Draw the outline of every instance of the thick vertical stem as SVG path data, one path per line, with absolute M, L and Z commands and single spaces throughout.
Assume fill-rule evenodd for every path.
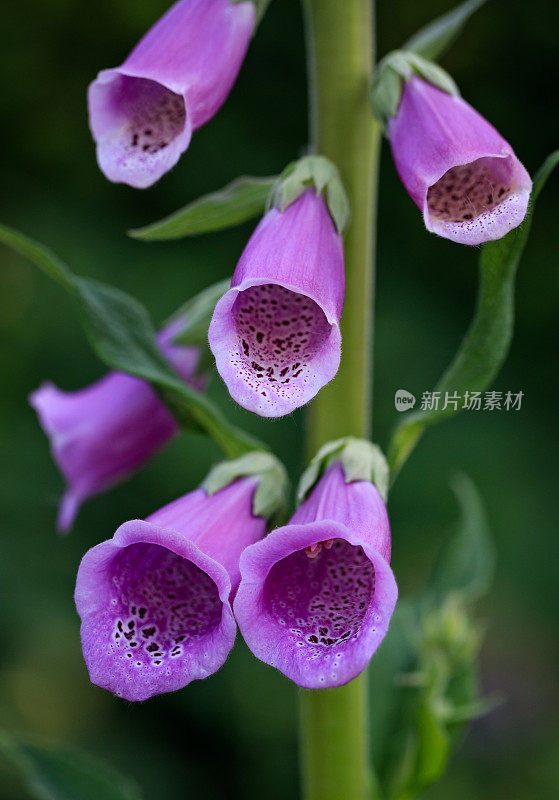
M 348 435 L 370 437 L 371 421 L 374 250 L 379 143 L 379 129 L 371 114 L 368 97 L 373 58 L 373 0 L 305 0 L 311 105 L 311 124 L 313 145 L 316 152 L 330 158 L 339 168 L 351 205 L 351 221 L 345 236 L 346 292 L 342 323 L 343 351 L 342 363 L 336 379 L 322 390 L 310 408 L 308 452 L 311 456 L 326 441 Z M 360 800 L 377 795 L 369 763 L 367 676 L 363 674 L 346 686 L 332 690 L 302 691 L 300 696 L 303 787 L 305 800 Z

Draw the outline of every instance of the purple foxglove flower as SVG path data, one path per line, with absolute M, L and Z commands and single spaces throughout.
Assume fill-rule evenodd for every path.
M 341 464 L 337 463 L 329 468 L 288 524 L 271 532 L 265 539 L 246 549 L 241 558 L 241 582 L 234 605 L 235 616 L 247 645 L 260 660 L 275 667 L 302 688 L 339 687 L 357 676 L 367 665 L 386 633 L 397 597 L 397 587 L 390 566 L 390 530 L 385 506 L 376 487 L 370 481 L 360 480 L 348 483 Z
M 148 460 L 178 432 L 178 426 L 173 417 L 148 383 L 126 374 L 111 371 L 103 378 L 82 390 L 71 392 L 62 391 L 48 382 L 30 395 L 30 403 L 38 414 L 40 423 L 50 440 L 52 455 L 67 483 L 67 488 L 60 505 L 57 521 L 58 529 L 65 532 L 70 529 L 82 502 L 118 483 Z M 177 325 L 174 321 L 157 336 L 162 351 L 173 365 L 178 374 L 196 388 L 202 389 L 205 382 L 195 376 L 200 354 L 198 348 L 175 345 L 171 343 Z
M 475 245 L 502 237 L 522 222 L 526 213 L 532 184 L 529 175 L 514 153 L 511 147 L 492 126 L 464 100 L 439 89 L 415 75 L 405 83 L 397 113 L 388 120 L 388 132 L 395 165 L 405 188 L 422 212 L 427 229 L 441 236 L 464 244 Z
M 193 132 L 214 116 L 226 99 L 241 67 L 255 25 L 255 5 L 250 1 L 233 3 L 229 0 L 178 0 L 145 35 L 120 67 L 101 71 L 88 89 L 90 127 L 97 146 L 98 163 L 103 173 L 111 181 L 125 183 L 136 188 L 145 188 L 151 185 L 176 164 L 181 154 L 187 149 Z
M 90 549 L 83 558 L 78 571 L 75 595 L 76 606 L 82 622 L 81 634 L 84 657 L 92 683 L 130 701 L 144 700 L 156 694 L 178 690 L 194 680 L 207 677 L 223 665 L 234 643 L 236 628 L 230 603 L 239 582 L 239 556 L 244 548 L 260 539 L 265 534 L 266 520 L 253 514 L 253 498 L 259 479 L 243 477 L 210 496 L 204 489 L 198 489 L 171 503 L 144 520 L 129 521 L 120 526 L 112 538 Z
M 309 188 L 284 210 L 272 208 L 260 222 L 244 250 L 233 276 L 231 288 L 217 303 L 209 330 L 209 343 L 216 360 L 217 369 L 235 401 L 245 408 L 265 417 L 278 417 L 289 413 L 310 400 L 336 373 L 340 364 L 341 340 L 339 325 L 345 290 L 342 239 L 335 226 L 323 197 Z

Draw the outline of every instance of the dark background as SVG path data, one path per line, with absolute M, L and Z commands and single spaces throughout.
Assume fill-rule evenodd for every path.
M 26 396 L 45 379 L 74 390 L 100 376 L 104 370 L 89 349 L 66 296 L 31 265 L 0 248 L 0 327 L 2 331 L 1 467 L 2 523 L 1 555 L 0 720 L 9 731 L 43 735 L 97 754 L 137 779 L 148 798 L 286 798 L 297 794 L 296 690 L 284 677 L 254 660 L 240 638 L 226 666 L 213 678 L 139 705 L 125 704 L 90 684 L 82 660 L 72 595 L 76 569 L 84 550 L 111 535 L 123 520 L 144 516 L 197 484 L 218 453 L 199 436 L 183 435 L 129 482 L 87 504 L 68 539 L 54 533 L 55 508 L 63 485 Z M 214 235 L 167 244 L 135 242 L 125 236 L 125 230 L 154 220 L 242 173 L 273 175 L 304 150 L 307 138 L 305 68 L 301 19 L 297 0 L 277 0 L 271 5 L 228 102 L 213 121 L 197 133 L 179 165 L 153 188 L 142 192 L 108 183 L 97 168 L 86 119 L 85 88 L 100 68 L 118 65 L 145 29 L 165 10 L 166 0 L 98 0 L 95 4 L 66 0 L 21 0 L 2 4 L 0 107 L 1 219 L 51 245 L 74 269 L 124 288 L 145 302 L 158 323 L 192 293 L 231 273 L 253 225 Z M 426 434 L 391 495 L 393 563 L 402 596 L 418 591 L 457 511 L 448 481 L 457 468 L 469 473 L 485 497 L 500 559 L 494 588 L 480 611 L 488 626 L 481 670 L 485 688 L 506 693 L 507 704 L 474 726 L 443 781 L 426 795 L 430 798 L 553 798 L 559 784 L 557 705 L 558 617 L 557 447 L 559 392 L 557 369 L 559 274 L 556 249 L 559 203 L 555 176 L 541 196 L 518 278 L 516 330 L 510 358 L 492 388 L 525 392 L 521 412 L 468 412 Z M 375 360 L 375 439 L 384 446 L 398 415 L 393 404 L 394 390 L 405 387 L 417 396 L 434 385 L 459 343 L 471 316 L 476 286 L 477 251 L 426 234 L 419 213 L 399 183 L 385 144 L 381 172 Z M 557 16 L 548 0 L 493 0 L 475 16 L 443 62 L 460 85 L 463 95 L 503 133 L 532 174 L 557 143 Z M 379 54 L 386 53 L 451 4 L 446 0 L 381 0 L 378 4 Z M 232 418 L 268 439 L 295 474 L 301 469 L 304 413 L 267 423 L 238 410 L 215 379 L 211 391 Z M 27 797 L 15 775 L 0 768 L 0 794 L 6 800 Z

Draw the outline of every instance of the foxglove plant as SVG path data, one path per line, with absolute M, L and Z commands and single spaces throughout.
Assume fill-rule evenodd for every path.
M 388 516 L 381 495 L 371 480 L 366 458 L 364 467 L 348 473 L 346 464 L 355 461 L 355 451 L 369 448 L 366 443 L 350 441 L 331 458 L 324 474 L 287 524 L 273 531 L 263 540 L 247 548 L 241 559 L 242 580 L 234 605 L 235 616 L 247 645 L 260 660 L 275 667 L 301 687 L 315 689 L 340 686 L 355 678 L 367 665 L 386 633 L 397 598 L 397 587 L 389 564 L 391 544 Z
M 2 225 L 0 239 L 28 258 L 68 290 L 78 304 L 90 338 L 105 363 L 151 381 L 182 422 L 210 435 L 228 455 L 245 455 L 214 468 L 202 486 L 144 519 L 127 522 L 84 556 L 78 572 L 75 599 L 80 618 L 84 657 L 92 682 L 133 702 L 180 688 L 219 669 L 234 644 L 237 620 L 251 652 L 304 689 L 331 689 L 299 692 L 305 800 L 332 800 L 387 796 L 412 800 L 442 771 L 456 723 L 479 713 L 472 669 L 479 639 L 463 610 L 488 582 L 482 538 L 466 525 L 453 545 L 426 598 L 434 615 L 410 606 L 406 619 L 427 634 L 427 649 L 412 677 L 418 695 L 400 716 L 398 736 L 406 745 L 375 779 L 368 760 L 368 680 L 363 671 L 386 635 L 398 595 L 390 563 L 390 528 L 385 505 L 390 471 L 380 450 L 366 441 L 371 425 L 373 269 L 379 127 L 365 101 L 373 50 L 373 0 L 307 0 L 312 153 L 288 168 L 274 186 L 265 215 L 247 245 L 225 294 L 221 289 L 209 329 L 205 315 L 195 315 L 195 339 L 176 338 L 175 322 L 159 336 L 159 345 L 176 372 L 159 356 L 146 309 L 124 294 L 76 275 L 45 248 Z M 505 140 L 459 96 L 452 78 L 422 56 L 437 56 L 482 0 L 469 0 L 384 59 L 373 71 L 373 108 L 388 132 L 397 168 L 410 195 L 423 212 L 427 229 L 468 245 L 502 237 L 525 219 L 531 180 Z M 192 131 L 208 120 L 223 102 L 240 67 L 255 22 L 253 0 L 179 0 L 141 41 L 120 69 L 103 71 L 89 89 L 90 118 L 101 167 L 109 178 L 143 188 L 155 182 L 185 151 Z M 146 382 L 114 372 L 93 387 L 68 396 L 49 386 L 31 396 L 69 486 L 59 519 L 67 528 L 81 501 L 136 468 L 176 431 L 175 420 Z M 301 480 L 298 507 L 290 521 L 262 537 L 285 499 L 285 469 L 250 435 L 230 425 L 213 405 L 176 378 L 194 381 L 200 351 L 186 347 L 207 335 L 219 372 L 236 402 L 263 417 L 281 417 L 310 400 L 337 374 L 311 407 L 308 439 L 311 451 L 321 448 Z M 480 300 L 472 328 L 438 388 L 486 387 L 507 353 L 511 335 L 513 276 L 527 236 L 527 224 L 501 244 L 485 246 L 480 262 Z M 148 230 L 153 238 L 172 238 L 224 228 L 263 211 L 262 181 L 244 178 L 187 206 Z M 421 411 L 407 415 L 391 439 L 391 482 L 426 427 L 454 410 L 439 415 Z M 344 335 L 345 356 L 340 368 L 340 321 L 345 290 L 343 235 L 348 269 Z M 467 490 L 463 507 L 482 528 L 483 510 Z M 559 152 L 547 160 L 535 181 L 534 198 L 559 158 Z
M 323 159 L 307 158 L 287 170 L 273 193 L 273 205 L 256 228 L 239 261 L 231 282 L 231 288 L 217 304 L 209 329 L 209 343 L 216 360 L 216 367 L 234 400 L 245 408 L 265 417 L 283 416 L 309 401 L 338 371 L 341 353 L 341 338 L 339 324 L 343 304 L 345 283 L 341 232 L 345 223 L 345 196 L 335 169 Z
M 413 55 L 398 51 L 387 57 L 387 69 L 397 71 L 404 83 L 395 94 L 396 99 L 391 108 L 378 109 L 379 115 L 385 114 L 388 136 L 396 169 L 409 195 L 422 212 L 426 228 L 442 237 L 464 244 L 475 245 L 501 238 L 522 222 L 526 214 L 532 185 L 530 177 L 509 144 L 488 121 L 459 96 L 454 82 L 439 68 Z M 372 97 L 383 96 L 383 87 L 377 85 Z M 383 72 L 381 68 L 378 81 L 383 82 Z
M 56 527 L 66 533 L 72 526 L 80 506 L 85 500 L 110 488 L 141 467 L 178 432 L 178 426 L 173 416 L 148 383 L 130 375 L 117 372 L 112 372 L 86 388 L 71 392 L 62 391 L 51 383 L 45 383 L 30 395 L 29 399 L 50 442 L 52 455 L 67 484 L 59 509 Z M 173 339 L 185 321 L 176 319 L 158 334 L 159 347 L 181 378 L 200 391 L 205 387 L 206 379 L 197 374 L 201 348 L 174 344 Z
M 284 470 L 273 457 L 265 454 L 255 455 L 222 465 L 208 475 L 205 486 L 178 499 L 143 520 L 129 521 L 120 526 L 112 538 L 90 549 L 83 558 L 78 571 L 75 595 L 76 608 L 80 616 L 83 654 L 92 682 L 126 700 L 137 701 L 182 688 L 193 680 L 208 677 L 223 665 L 234 643 L 236 632 L 231 603 L 240 579 L 239 558 L 244 548 L 262 538 L 266 532 L 267 518 L 277 511 L 285 486 Z
M 89 87 L 88 98 L 90 126 L 96 144 L 99 167 L 109 180 L 128 184 L 136 188 L 149 187 L 175 165 L 188 146 L 193 132 L 214 116 L 226 99 L 241 67 L 255 24 L 255 5 L 253 1 L 235 2 L 231 0 L 178 0 L 145 35 L 120 67 L 102 70 Z

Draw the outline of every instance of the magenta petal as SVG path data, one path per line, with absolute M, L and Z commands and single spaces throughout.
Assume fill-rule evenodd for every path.
M 206 677 L 221 667 L 234 644 L 236 629 L 230 603 L 238 578 L 238 560 L 243 548 L 265 534 L 265 521 L 252 515 L 252 500 L 256 481 L 245 478 L 210 497 L 202 490 L 197 490 L 167 506 L 145 521 L 136 520 L 122 524 L 112 539 L 89 550 L 83 558 L 78 572 L 75 595 L 76 607 L 82 621 L 81 632 L 84 657 L 92 682 L 128 700 L 144 700 L 156 694 L 178 690 L 194 680 Z
M 526 213 L 532 184 L 529 176 L 509 145 L 483 117 L 461 98 L 452 96 L 415 76 L 405 86 L 397 114 L 389 121 L 388 128 L 393 158 L 400 177 L 411 197 L 422 211 L 427 229 L 457 242 L 473 245 L 500 238 L 521 223 Z
M 302 525 L 290 524 L 272 532 L 261 542 L 247 548 L 241 559 L 242 579 L 234 605 L 235 616 L 247 645 L 260 660 L 275 667 L 298 685 L 305 688 L 322 688 L 340 686 L 357 676 L 367 665 L 385 635 L 397 598 L 396 584 L 390 567 L 381 555 L 362 541 L 350 528 L 333 521 L 318 521 Z M 331 549 L 323 548 L 316 557 L 310 559 L 304 550 L 317 542 L 334 539 Z
M 144 188 L 153 184 L 176 163 L 189 144 L 192 132 L 210 119 L 223 104 L 236 78 L 246 52 L 254 26 L 255 8 L 252 2 L 232 3 L 228 0 L 180 0 L 147 32 L 120 68 L 101 71 L 89 88 L 88 95 L 90 125 L 96 144 L 100 168 L 109 180 L 126 183 L 137 188 Z
M 74 392 L 66 392 L 47 382 L 30 395 L 29 401 L 37 413 L 42 427 L 50 440 L 52 455 L 68 485 L 60 507 L 57 524 L 60 531 L 69 531 L 82 501 L 111 487 L 139 468 L 176 434 L 178 427 L 172 415 L 149 384 L 137 378 L 121 373 L 112 372 L 90 386 Z M 184 380 L 196 381 L 195 372 L 200 353 L 196 348 L 173 345 L 169 341 L 165 330 L 157 336 L 161 349 Z
M 241 558 L 241 582 L 234 605 L 234 612 L 242 634 L 251 651 L 262 661 L 275 667 L 301 687 L 314 689 L 339 686 L 356 677 L 367 665 L 386 633 L 397 598 L 396 583 L 388 562 L 390 551 L 390 533 L 384 505 L 375 487 L 364 480 L 346 484 L 342 468 L 336 465 L 328 471 L 288 524 L 272 532 L 263 540 L 247 548 Z
M 217 304 L 209 330 L 209 340 L 218 370 L 234 399 L 242 406 L 262 416 L 275 417 L 287 414 L 310 400 L 336 373 L 340 363 L 341 341 L 339 326 L 345 288 L 342 243 L 322 198 L 309 189 L 284 211 L 271 209 L 259 224 L 243 252 L 232 279 L 232 287 Z

